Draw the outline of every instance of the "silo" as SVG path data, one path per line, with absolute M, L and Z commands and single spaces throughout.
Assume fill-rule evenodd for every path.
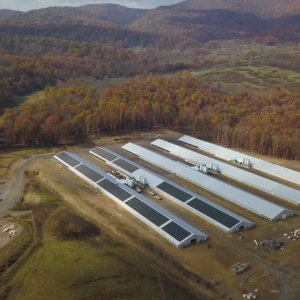
M 133 188 L 135 184 L 135 180 L 132 178 L 127 178 L 128 180 L 128 186 Z

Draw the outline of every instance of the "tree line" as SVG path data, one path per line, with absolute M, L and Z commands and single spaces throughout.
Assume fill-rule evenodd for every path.
M 47 88 L 44 99 L 35 104 L 25 103 L 19 108 L 5 110 L 3 121 L 6 144 L 10 146 L 19 145 L 55 145 L 72 141 L 83 141 L 92 135 L 100 135 L 118 132 L 151 129 L 158 127 L 178 130 L 189 134 L 193 134 L 205 139 L 219 144 L 283 158 L 300 159 L 300 97 L 296 94 L 289 94 L 278 89 L 269 94 L 252 95 L 242 93 L 231 96 L 226 96 L 213 89 L 200 89 L 202 82 L 198 79 L 186 75 L 171 77 L 148 77 L 118 86 L 108 88 L 105 92 L 98 96 L 95 89 L 73 88 Z

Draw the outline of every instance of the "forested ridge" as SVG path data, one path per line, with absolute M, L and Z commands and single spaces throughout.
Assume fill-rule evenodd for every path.
M 0 105 L 2 142 L 7 146 L 30 145 L 35 146 L 80 142 L 87 140 L 90 136 L 158 128 L 174 129 L 231 147 L 235 147 L 277 157 L 300 159 L 300 142 L 299 63 L 299 0 L 288 0 L 285 5 L 275 0 L 273 8 L 259 4 L 257 0 L 251 0 L 255 7 L 243 11 L 246 1 L 196 1 L 190 0 L 177 5 L 148 10 L 131 9 L 116 5 L 90 5 L 79 7 L 54 7 L 26 12 L 0 10 Z M 45 90 L 45 96 L 41 101 L 20 103 L 27 94 Z
M 116 87 L 109 88 L 98 97 L 94 89 L 72 88 L 46 88 L 46 98 L 37 104 L 24 103 L 19 109 L 6 109 L 3 120 L 7 145 L 25 144 L 30 145 L 49 145 L 73 141 L 83 141 L 90 135 L 97 135 L 134 130 L 148 130 L 158 127 L 179 130 L 191 134 L 199 134 L 203 137 L 217 143 L 273 156 L 300 160 L 300 95 L 288 94 L 280 90 L 275 90 L 271 93 L 258 95 L 239 94 L 229 97 L 211 89 L 200 90 L 201 80 L 185 76 L 169 78 L 159 77 L 145 78 Z
M 187 69 L 197 66 L 188 62 L 172 61 L 166 61 L 159 58 L 156 51 L 152 50 L 148 50 L 137 52 L 130 50 L 122 49 L 118 49 L 108 45 L 93 44 L 82 42 L 71 42 L 66 40 L 34 37 L 26 37 L 0 34 L 0 111 L 7 107 L 16 105 L 18 97 L 26 94 L 44 89 L 45 87 L 55 85 L 58 80 L 64 80 L 86 76 L 91 76 L 97 79 L 102 79 L 105 77 L 129 77 L 142 74 L 173 72 L 172 71 Z

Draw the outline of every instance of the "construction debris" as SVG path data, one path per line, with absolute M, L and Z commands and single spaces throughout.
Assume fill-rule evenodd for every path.
M 264 241 L 259 243 L 257 247 L 259 249 L 267 253 L 270 253 L 270 250 L 275 250 L 280 249 L 284 250 L 283 246 L 282 248 L 283 242 L 277 239 L 273 238 L 269 240 L 264 240 Z
M 293 236 L 292 237 L 297 239 L 300 238 L 300 229 L 295 229 L 295 230 L 291 232 Z
M 266 246 L 272 250 L 275 250 L 280 248 L 283 244 L 283 242 L 277 239 L 273 238 L 270 240 L 266 240 L 261 243 L 262 246 Z
M 249 264 L 247 263 L 237 263 L 235 264 L 231 267 L 231 271 L 236 275 L 242 274 L 243 273 L 247 270 L 249 269 Z
M 259 271 L 259 269 L 251 271 L 250 271 L 242 275 L 241 281 L 240 285 L 242 286 L 247 282 L 249 278 Z

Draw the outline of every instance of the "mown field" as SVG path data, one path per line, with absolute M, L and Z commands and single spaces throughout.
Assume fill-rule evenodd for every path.
M 30 242 L 29 228 L 23 221 L 24 231 L 18 238 L 0 251 L 0 266 L 7 267 L 4 262 L 11 261 L 10 269 L 5 270 L 5 275 L 0 278 L 0 300 L 44 300 L 55 299 L 59 300 L 118 299 L 146 300 L 169 299 L 187 300 L 198 299 L 176 283 L 167 277 L 139 253 L 82 218 L 75 214 L 52 194 L 32 181 L 27 186 L 25 196 L 22 203 L 16 209 L 31 209 L 33 213 L 35 240 L 28 249 Z M 14 251 L 18 251 L 19 255 L 12 260 Z M 36 194 L 40 199 L 40 203 L 36 201 Z M 27 216 L 28 225 L 31 219 Z M 35 201 L 31 201 L 33 193 Z M 23 248 L 24 254 L 19 253 Z
M 207 61 L 223 60 L 225 63 L 218 65 L 213 64 L 207 66 L 200 70 L 191 71 L 191 75 L 202 78 L 209 82 L 213 86 L 229 94 L 234 94 L 238 92 L 244 92 L 253 93 L 269 91 L 277 87 L 292 92 L 299 92 L 300 82 L 300 73 L 294 70 L 293 58 L 297 59 L 295 62 L 300 59 L 299 51 L 299 47 L 283 45 L 277 46 L 268 46 L 257 44 L 244 45 L 230 41 L 216 43 L 215 49 L 208 51 L 204 57 Z M 283 67 L 276 67 L 278 63 Z

